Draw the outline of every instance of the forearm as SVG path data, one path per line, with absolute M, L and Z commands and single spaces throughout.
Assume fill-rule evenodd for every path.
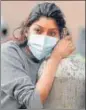
M 61 59 L 59 56 L 57 60 L 53 58 L 50 58 L 47 62 L 46 66 L 43 71 L 43 73 L 38 81 L 36 85 L 36 88 L 40 95 L 42 103 L 43 102 L 44 103 L 46 99 L 47 98 L 52 86 L 54 79 L 58 64 L 60 63 Z

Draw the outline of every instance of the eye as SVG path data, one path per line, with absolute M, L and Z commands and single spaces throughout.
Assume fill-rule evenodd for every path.
M 34 28 L 35 33 L 40 34 L 41 33 L 41 29 L 37 28 Z
M 49 32 L 49 36 L 55 37 L 57 34 L 56 32 Z

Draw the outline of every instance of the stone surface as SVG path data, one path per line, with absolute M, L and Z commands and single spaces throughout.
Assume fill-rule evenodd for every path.
M 62 61 L 59 65 L 57 69 L 55 79 L 50 93 L 44 105 L 44 108 L 51 108 L 60 109 L 58 108 L 67 109 L 84 109 L 85 107 L 85 62 L 83 58 L 84 57 L 82 57 L 77 54 L 75 54 L 68 58 L 66 58 L 63 60 Z M 41 76 L 43 68 L 46 66 L 46 61 L 44 61 L 39 70 L 39 74 L 38 72 L 39 77 Z

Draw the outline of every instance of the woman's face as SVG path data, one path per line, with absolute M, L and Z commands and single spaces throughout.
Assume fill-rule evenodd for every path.
M 40 17 L 40 19 L 36 21 L 30 26 L 29 31 L 29 35 L 32 34 L 46 35 L 49 36 L 58 38 L 59 36 L 59 30 L 57 25 L 55 21 L 56 20 L 54 20 L 51 18 L 44 17 Z

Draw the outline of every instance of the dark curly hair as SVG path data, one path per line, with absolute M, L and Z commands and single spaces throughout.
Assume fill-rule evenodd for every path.
M 37 20 L 41 17 L 43 16 L 51 18 L 53 18 L 56 22 L 59 28 L 59 31 L 60 33 L 64 30 L 62 29 L 66 27 L 66 22 L 64 18 L 64 16 L 59 7 L 57 6 L 53 3 L 50 3 L 46 2 L 44 3 L 39 4 L 33 8 L 31 14 L 30 12 L 28 19 L 27 17 L 26 21 L 23 22 L 20 27 L 21 30 L 20 31 L 21 38 L 23 38 L 24 37 L 26 42 L 24 43 L 28 43 L 27 42 L 25 34 L 26 28 L 28 28 Z M 60 37 L 62 38 L 61 34 Z

